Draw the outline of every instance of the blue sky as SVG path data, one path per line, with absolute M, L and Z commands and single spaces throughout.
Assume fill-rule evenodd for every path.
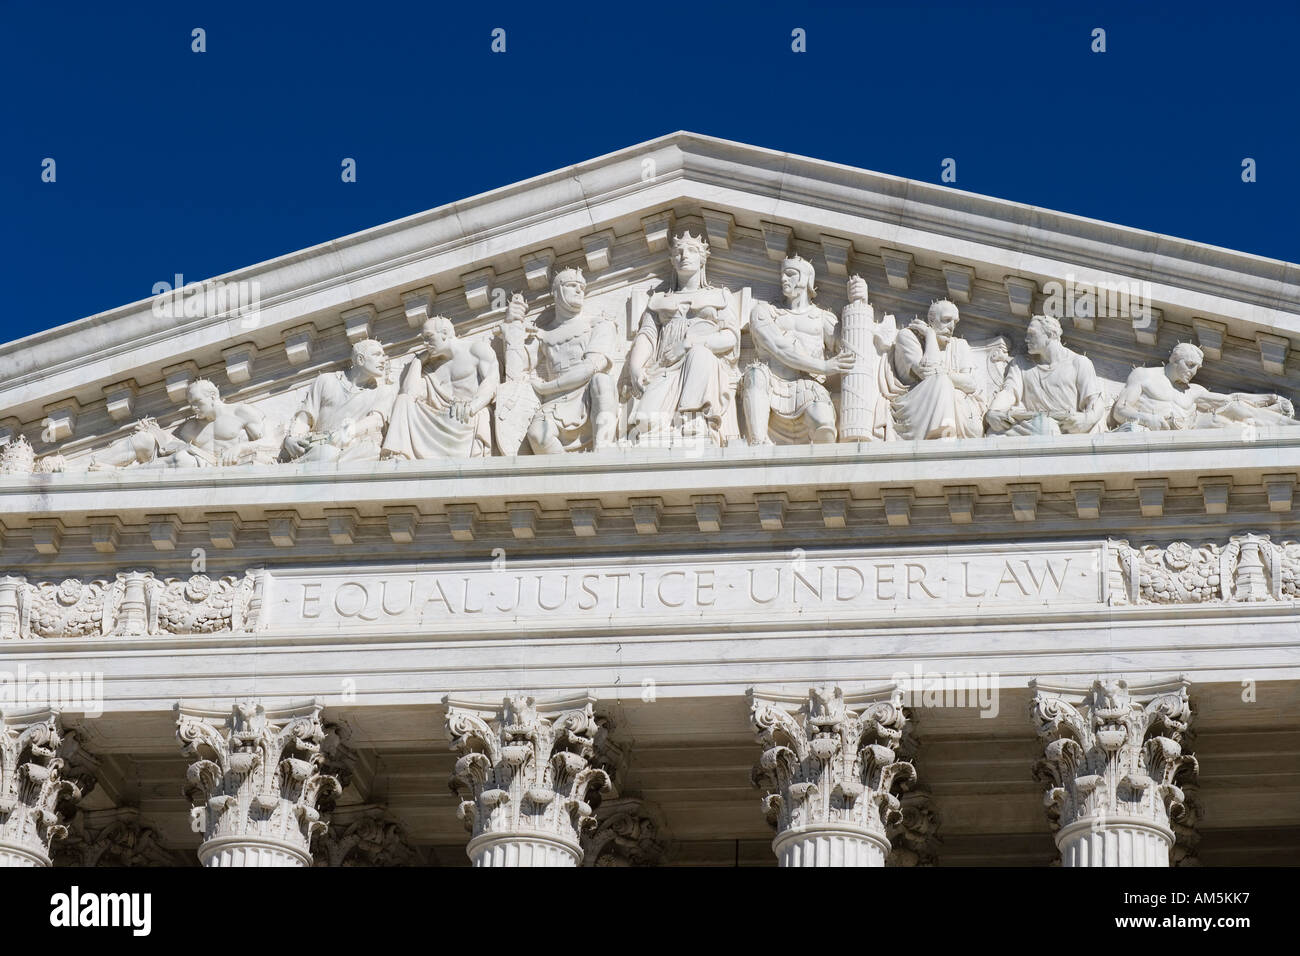
M 1300 3 L 878 4 L 345 4 L 197 3 L 75 4 L 2 0 L 0 42 L 5 139 L 0 155 L 5 302 L 0 339 L 12 339 L 145 297 L 176 273 L 200 280 L 683 128 L 935 183 L 945 156 L 958 161 L 955 187 L 1292 261 L 1300 260 L 1300 110 L 1296 105 Z M 341 158 L 357 159 L 357 183 L 340 181 Z M 190 52 L 194 27 L 206 29 L 207 53 Z M 807 53 L 791 52 L 791 30 L 806 30 Z M 1244 157 L 1256 159 L 1258 182 L 1241 182 Z M 1090 51 L 1093 28 L 1106 29 L 1107 52 Z M 495 27 L 506 29 L 506 53 L 489 50 Z M 56 182 L 40 181 L 45 157 L 56 159 Z

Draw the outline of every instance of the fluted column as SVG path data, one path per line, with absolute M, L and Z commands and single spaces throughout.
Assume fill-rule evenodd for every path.
M 579 866 L 583 859 L 581 836 L 595 825 L 594 810 L 601 796 L 611 788 L 608 774 L 593 764 L 598 726 L 591 697 L 540 703 L 529 697 L 511 697 L 498 706 L 447 700 L 446 726 L 452 749 L 459 754 L 450 785 L 460 801 L 458 814 L 472 835 L 466 850 L 474 866 L 492 867 Z
M 211 714 L 186 713 L 177 705 L 177 735 L 187 756 L 196 758 L 189 768 L 185 793 L 192 803 L 191 820 L 193 829 L 205 838 L 198 851 L 202 865 L 214 867 L 291 867 L 312 865 L 310 846 L 313 835 L 327 830 L 323 812 L 341 788 L 338 777 L 324 772 L 325 757 L 320 746 L 327 735 L 320 721 L 321 704 L 317 703 L 271 718 L 260 704 L 236 704 L 224 719 Z
M 1183 742 L 1191 717 L 1187 680 L 1131 687 L 1125 680 L 1097 680 L 1087 689 L 1032 684 L 1035 695 L 1030 707 L 1045 754 L 1035 766 L 1035 777 L 1047 785 L 1044 801 L 1064 867 L 1169 867 L 1174 834 L 1171 824 L 1185 813 L 1185 797 L 1180 780 L 1196 772 L 1196 758 L 1183 753 Z
M 45 867 L 51 864 L 51 843 L 67 836 L 67 824 L 79 800 L 94 785 L 88 767 L 74 768 L 68 760 L 69 751 L 76 751 L 75 740 L 63 730 L 57 712 L 48 710 L 9 719 L 0 714 L 0 867 Z
M 772 845 L 780 866 L 819 867 L 854 866 L 884 866 L 891 849 L 886 828 L 898 818 L 900 803 L 892 791 L 898 784 L 916 779 L 913 765 L 896 757 L 907 719 L 897 687 L 857 697 L 851 710 L 840 687 L 810 690 L 807 698 L 795 699 L 750 692 L 751 720 L 763 753 L 751 776 L 755 785 L 766 791 L 762 803 L 768 821 L 777 831 Z

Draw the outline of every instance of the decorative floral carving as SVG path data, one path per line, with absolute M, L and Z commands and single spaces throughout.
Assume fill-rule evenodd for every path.
M 916 776 L 913 765 L 896 757 L 907 720 L 900 691 L 895 689 L 889 699 L 868 704 L 859 714 L 847 707 L 841 688 L 810 689 L 808 698 L 794 714 L 774 701 L 765 701 L 751 692 L 751 722 L 764 751 L 750 778 L 765 792 L 762 803 L 765 816 L 778 833 L 819 824 L 830 826 L 847 824 L 866 829 L 885 840 L 887 827 L 900 819 L 900 802 L 892 790 Z
M 593 766 L 595 738 L 600 729 L 589 699 L 580 707 L 565 706 L 569 702 L 539 706 L 533 697 L 506 698 L 491 723 L 483 718 L 481 709 L 448 703 L 446 723 L 452 749 L 459 754 L 450 785 L 459 801 L 458 815 L 475 838 L 489 834 L 539 833 L 562 841 L 577 850 L 582 834 L 596 827 L 595 809 L 611 786 L 608 773 Z
M 329 829 L 317 837 L 313 845 L 314 866 L 334 867 L 406 867 L 421 866 L 424 862 L 418 849 L 412 845 L 405 828 L 380 807 L 368 807 L 357 810 L 339 811 L 332 815 Z
M 1174 542 L 1163 549 L 1150 545 L 1142 547 L 1139 569 L 1139 594 L 1144 601 L 1150 603 L 1195 603 L 1214 600 L 1221 596 L 1221 549 L 1211 542 L 1195 549 L 1185 542 Z
M 584 867 L 663 866 L 668 859 L 672 844 L 660 812 L 654 805 L 635 798 L 623 798 L 603 802 L 600 807 L 597 826 L 584 840 Z
M 1186 796 L 1181 786 L 1182 778 L 1197 771 L 1196 758 L 1183 752 L 1183 742 L 1191 717 L 1187 681 L 1134 689 L 1141 692 L 1136 697 L 1125 680 L 1095 681 L 1086 692 L 1036 686 L 1030 710 L 1046 755 L 1034 765 L 1035 778 L 1046 785 L 1044 800 L 1051 827 L 1055 830 L 1086 820 L 1101 829 L 1109 818 L 1136 818 L 1165 829 L 1184 812 Z
M 1282 598 L 1290 600 L 1300 600 L 1300 542 L 1287 541 L 1278 546 L 1278 592 Z
M 942 841 L 939 835 L 940 817 L 934 808 L 931 795 L 927 788 L 917 788 L 901 795 L 899 817 L 895 823 L 888 828 L 888 836 L 892 849 L 886 865 L 904 867 L 937 865 L 939 847 Z
M 0 576 L 0 638 L 64 638 L 174 634 L 242 633 L 257 628 L 261 570 L 250 570 L 241 576 L 227 575 L 215 580 L 203 574 L 158 580 L 150 572 L 136 571 L 119 573 L 114 581 L 65 579 L 60 582 L 30 583 L 20 576 Z
M 27 586 L 25 611 L 23 615 L 24 629 L 29 636 L 46 638 L 100 636 L 105 632 L 105 618 L 111 607 L 105 601 L 108 583 L 99 579 L 85 584 L 69 577 L 58 584 L 48 583 Z
M 326 759 L 321 747 L 326 734 L 320 719 L 321 705 L 315 702 L 305 713 L 274 721 L 260 704 L 236 704 L 219 727 L 208 718 L 185 713 L 178 708 L 177 735 L 186 756 L 195 758 L 189 767 L 184 792 L 193 805 L 191 819 L 194 830 L 210 841 L 222 837 L 260 838 L 290 843 L 306 858 L 312 835 L 326 831 L 331 798 L 342 789 L 336 776 L 321 772 Z
M 73 735 L 64 731 L 57 713 L 49 711 L 22 723 L 11 721 L 0 715 L 0 854 L 16 852 L 29 859 L 43 859 L 46 863 L 52 842 L 64 838 L 68 831 L 66 822 L 75 811 L 76 805 L 94 784 L 89 761 L 80 750 Z
M 54 857 L 55 866 L 168 867 L 192 865 L 197 861 L 191 853 L 176 852 L 166 847 L 158 830 L 139 819 L 138 811 L 130 807 L 78 813 L 66 839 L 60 843 Z
M 168 579 L 158 586 L 155 599 L 157 631 L 175 634 L 190 634 L 243 631 L 254 584 L 253 574 L 237 577 L 230 574 L 215 581 L 204 574 L 197 574 L 185 579 Z
M 1162 547 L 1151 543 L 1134 549 L 1127 541 L 1111 541 L 1109 547 L 1117 574 L 1112 579 L 1120 586 L 1112 589 L 1111 604 L 1174 604 L 1220 602 L 1257 602 L 1275 600 L 1293 600 L 1300 596 L 1300 544 L 1293 542 L 1274 544 L 1267 535 L 1244 533 L 1231 537 L 1225 546 L 1210 541 L 1197 546 L 1185 541 L 1172 542 Z

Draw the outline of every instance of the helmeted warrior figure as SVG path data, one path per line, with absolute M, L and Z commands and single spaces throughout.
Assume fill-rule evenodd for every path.
M 588 446 L 598 450 L 614 444 L 618 417 L 617 398 L 611 369 L 617 334 L 614 322 L 601 318 L 593 319 L 585 308 L 586 280 L 577 268 L 559 269 L 552 282 L 555 315 L 552 325 L 535 330 L 536 364 L 530 382 L 540 402 L 527 428 L 527 438 L 534 454 L 559 453 Z M 526 304 L 521 296 L 515 296 L 508 306 L 507 323 L 522 323 Z M 512 340 L 507 336 L 506 345 L 510 350 Z
M 825 384 L 827 377 L 851 371 L 855 356 L 845 351 L 828 355 L 836 347 L 837 316 L 812 304 L 816 292 L 814 266 L 797 255 L 782 262 L 781 289 L 787 305 L 783 308 L 757 302 L 751 314 L 750 333 L 759 360 L 746 369 L 742 382 L 742 394 L 749 444 L 771 444 L 769 426 L 785 441 L 833 442 L 837 439 L 835 406 Z

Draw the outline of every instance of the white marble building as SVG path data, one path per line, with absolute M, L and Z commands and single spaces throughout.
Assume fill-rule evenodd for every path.
M 1300 393 L 1291 342 L 1300 332 L 1300 266 L 694 134 L 679 133 L 0 346 L 0 741 L 0 859 L 14 865 L 1031 865 L 1110 866 L 1290 863 L 1300 858 L 1300 553 L 1293 516 L 1300 438 L 1291 403 Z

